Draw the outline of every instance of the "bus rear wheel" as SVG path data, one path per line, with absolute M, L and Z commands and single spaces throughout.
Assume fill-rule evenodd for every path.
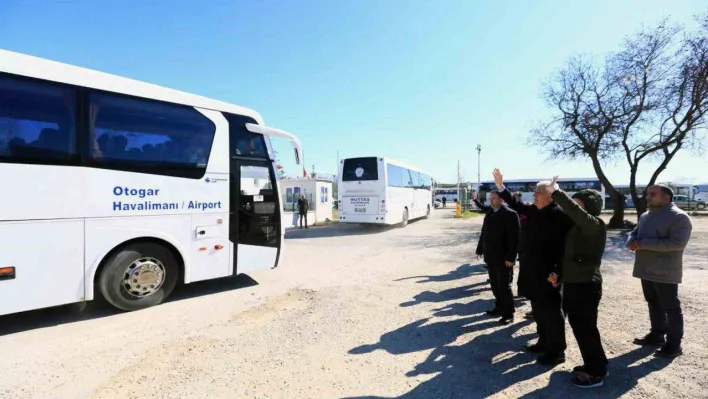
M 179 271 L 178 263 L 172 252 L 163 246 L 152 243 L 134 243 L 126 246 L 115 253 L 107 259 L 99 277 L 99 286 L 102 295 L 110 304 L 119 309 L 127 311 L 134 311 L 150 307 L 161 303 L 171 294 L 177 283 Z
M 404 209 L 402 217 L 401 227 L 405 227 L 408 225 L 409 217 L 408 210 L 406 209 Z

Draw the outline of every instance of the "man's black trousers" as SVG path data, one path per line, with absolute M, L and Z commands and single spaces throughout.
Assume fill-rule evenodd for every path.
M 680 300 L 678 297 L 678 284 L 660 283 L 641 279 L 644 296 L 648 304 L 651 327 L 652 334 L 662 337 L 666 334 L 666 341 L 669 346 L 673 348 L 677 348 L 681 346 L 684 330 L 684 323 Z
M 308 227 L 307 217 L 307 213 L 301 213 L 299 216 L 300 228 L 304 227 L 303 226 L 303 220 L 304 218 L 305 227 Z
M 531 305 L 533 314 L 537 327 L 537 333 L 539 336 L 538 344 L 548 353 L 554 355 L 559 355 L 563 354 L 566 348 L 565 331 L 565 321 L 561 306 L 561 300 L 560 293 L 554 290 L 551 295 L 541 298 L 536 298 L 531 300 Z
M 512 289 L 513 273 L 513 267 L 508 267 L 503 263 L 496 263 L 488 264 L 488 270 L 492 292 L 496 300 L 495 309 L 504 317 L 512 317 L 515 311 Z
M 603 348 L 599 331 L 597 327 L 598 309 L 602 294 L 602 283 L 589 282 L 587 283 L 567 283 L 563 285 L 563 309 L 566 314 L 581 353 L 586 371 L 590 374 L 596 376 L 605 376 L 608 361 Z

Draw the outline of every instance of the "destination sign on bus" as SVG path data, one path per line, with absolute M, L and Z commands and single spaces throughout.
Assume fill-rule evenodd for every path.
M 144 200 L 150 197 L 158 197 L 160 193 L 160 189 L 131 188 L 127 187 L 116 186 L 112 189 L 115 197 L 133 197 L 127 199 L 142 199 L 143 201 L 136 202 L 114 201 L 112 208 L 114 212 L 146 211 L 165 210 L 177 210 L 182 209 L 202 211 L 217 209 L 222 209 L 222 201 L 216 201 L 210 202 L 192 200 L 179 202 L 169 201 L 160 201 L 156 198 L 153 200 Z

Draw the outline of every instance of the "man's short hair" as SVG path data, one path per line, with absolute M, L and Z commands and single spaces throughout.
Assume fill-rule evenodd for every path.
M 536 190 L 537 192 L 540 191 L 545 192 L 544 188 L 551 186 L 552 182 L 553 181 L 548 180 L 545 180 L 538 182 L 536 186 Z
M 665 184 L 661 183 L 659 183 L 653 185 L 649 187 L 649 189 L 654 188 L 659 188 L 662 192 L 664 195 L 668 195 L 671 201 L 673 201 L 674 193 L 673 189 L 669 186 Z

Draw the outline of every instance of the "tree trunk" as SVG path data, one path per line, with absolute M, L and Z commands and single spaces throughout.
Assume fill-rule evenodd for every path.
M 615 205 L 612 216 L 608 224 L 608 228 L 613 229 L 620 229 L 624 227 L 625 198 L 622 194 L 615 190 L 612 191 L 615 191 L 609 194 L 613 198 Z
M 624 227 L 624 198 L 614 187 L 605 174 L 599 161 L 597 153 L 593 154 L 588 154 L 590 157 L 597 176 L 601 183 L 605 187 L 606 193 L 615 200 L 615 207 L 613 211 L 613 215 L 610 220 L 607 228 L 614 229 L 619 229 Z M 622 197 L 620 201 L 618 200 Z

